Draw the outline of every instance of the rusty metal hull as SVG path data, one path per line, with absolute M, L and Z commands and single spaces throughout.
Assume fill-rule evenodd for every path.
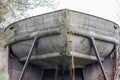
M 15 56 L 17 56 L 20 60 L 21 61 L 25 61 L 28 54 L 33 41 L 34 36 L 38 36 L 38 40 L 32 55 L 31 59 L 31 63 L 38 65 L 41 67 L 48 68 L 52 68 L 56 66 L 56 65 L 63 66 L 63 65 L 67 67 L 71 65 L 72 48 L 73 49 L 74 47 L 75 67 L 82 67 L 86 65 L 97 61 L 97 60 L 94 54 L 94 50 L 92 46 L 90 38 L 93 37 L 95 38 L 96 44 L 101 60 L 102 60 L 112 52 L 114 48 L 114 46 L 118 44 L 118 25 L 110 21 L 101 18 L 86 14 L 70 10 L 62 10 L 49 13 L 37 16 L 22 20 L 18 22 L 12 24 L 7 28 L 5 29 L 6 35 L 6 45 L 11 45 L 11 48 Z M 71 42 L 73 42 L 74 46 L 71 45 Z

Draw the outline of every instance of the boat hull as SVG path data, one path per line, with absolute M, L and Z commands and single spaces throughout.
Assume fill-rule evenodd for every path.
M 90 64 L 97 61 L 91 40 L 92 36 L 95 40 L 95 44 L 97 48 L 101 60 L 105 60 L 105 57 L 109 56 L 115 48 L 115 44 L 116 45 L 119 43 L 118 34 L 118 25 L 110 21 L 101 18 L 86 14 L 70 10 L 62 10 L 49 13 L 37 16 L 22 20 L 18 22 L 12 24 L 7 28 L 5 30 L 6 36 L 6 46 L 11 44 L 11 49 L 14 55 L 18 57 L 20 61 L 25 61 L 32 45 L 34 37 L 38 37 L 37 41 L 31 56 L 30 61 L 33 64 L 38 65 L 41 67 L 48 68 L 52 68 L 56 66 L 56 65 L 61 66 L 69 67 L 71 64 L 71 57 L 74 56 L 75 60 L 75 67 L 82 67 L 88 64 Z

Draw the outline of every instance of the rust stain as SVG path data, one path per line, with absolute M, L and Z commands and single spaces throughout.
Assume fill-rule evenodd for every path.
M 0 73 L 7 73 L 7 65 L 8 67 L 7 62 L 7 58 L 5 57 L 7 57 L 5 53 L 5 49 L 0 47 L 0 62 L 1 60 L 0 65 Z
M 18 80 L 21 72 L 16 70 L 12 70 L 12 80 Z M 25 73 L 22 80 L 32 80 L 31 77 L 28 72 L 25 72 Z

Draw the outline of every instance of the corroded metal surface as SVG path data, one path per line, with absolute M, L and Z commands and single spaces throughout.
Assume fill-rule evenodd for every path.
M 24 63 L 20 63 L 17 58 L 13 57 L 11 59 L 11 67 L 10 72 L 11 70 L 10 76 L 10 80 L 18 80 L 23 67 Z M 34 66 L 29 64 L 29 65 L 26 70 L 22 80 L 39 80 L 40 78 L 40 72 L 41 72 L 38 67 Z M 9 66 L 10 66 L 10 65 L 9 64 Z
M 90 65 L 89 65 L 84 68 L 84 72 L 85 80 L 104 80 L 103 75 L 101 72 L 101 70 L 99 66 L 99 64 L 95 63 Z M 103 63 L 104 69 L 105 67 L 105 72 L 108 78 L 108 80 L 114 80 L 114 65 L 113 67 L 114 63 L 113 61 L 115 60 L 113 58 L 109 57 L 107 58 L 106 59 Z
M 98 63 L 95 63 L 88 65 L 83 68 L 76 68 L 75 71 L 75 76 L 76 80 L 104 80 L 103 75 L 101 71 L 100 67 Z M 57 68 L 51 69 L 44 69 L 40 68 L 37 66 L 29 64 L 29 66 L 28 66 L 24 76 L 22 80 L 40 80 L 40 79 L 43 80 L 54 80 L 55 74 L 55 69 Z M 108 77 L 108 80 L 115 80 L 114 77 L 114 58 L 109 56 L 110 57 L 108 57 L 104 60 L 103 65 L 105 67 L 105 71 Z M 11 67 L 12 71 L 11 76 L 12 79 L 9 80 L 18 80 L 21 71 L 23 66 L 23 63 L 19 62 L 20 61 L 16 58 L 14 57 L 10 58 L 12 59 L 12 69 Z M 63 70 L 59 68 L 58 69 L 58 75 L 57 80 L 70 80 L 71 78 L 71 76 L 70 69 L 68 68 L 64 70 Z M 41 79 L 41 75 L 43 69 L 44 71 L 42 79 Z M 84 73 L 83 71 L 84 68 Z M 84 78 L 83 76 L 84 74 Z
M 22 80 L 54 80 L 55 76 L 55 73 L 56 69 L 44 69 L 40 68 L 37 66 L 29 64 L 29 67 L 28 65 L 26 72 L 25 70 L 24 78 L 23 76 Z M 12 59 L 12 63 L 10 64 L 12 64 L 11 73 L 10 80 L 18 80 L 23 66 L 23 63 L 20 63 L 17 58 L 13 57 L 10 59 Z M 71 80 L 71 78 L 70 69 L 67 69 L 63 71 L 63 70 L 58 68 L 58 76 L 56 80 Z M 81 68 L 77 68 L 76 70 L 75 68 L 75 72 L 76 76 L 75 75 L 76 79 L 77 80 L 83 80 L 82 68 L 81 70 Z M 43 69 L 44 71 L 43 76 L 41 76 L 42 72 Z

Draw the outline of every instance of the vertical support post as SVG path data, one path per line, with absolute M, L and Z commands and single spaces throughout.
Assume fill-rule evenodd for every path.
M 55 75 L 54 80 L 58 80 L 58 67 L 56 67 Z
M 83 76 L 83 80 L 85 80 L 85 75 L 84 68 L 82 68 Z
M 41 73 L 40 80 L 42 80 L 44 75 L 44 68 Z
M 72 80 L 72 70 L 71 66 L 69 70 L 70 72 L 70 80 Z
M 118 75 L 117 76 L 119 65 L 119 46 L 115 46 L 115 50 L 114 63 L 114 80 L 116 80 Z
M 108 79 L 105 72 L 102 62 L 101 62 L 99 54 L 96 47 L 94 38 L 92 36 L 91 41 L 92 39 L 93 49 L 94 47 L 96 57 L 100 65 L 101 70 L 103 74 L 104 79 L 107 80 L 108 80 Z
M 8 74 L 7 72 L 8 76 L 8 79 L 12 80 L 11 79 L 11 70 L 12 72 L 11 67 L 11 63 L 9 63 L 9 60 L 10 56 L 9 58 L 10 54 L 10 46 L 8 44 L 6 47 L 6 53 L 7 65 L 8 67 L 7 68 Z
M 19 80 L 22 80 L 24 73 L 28 64 L 33 51 L 35 44 L 37 40 L 37 35 L 34 39 L 33 43 L 30 50 L 28 55 L 24 66 L 20 75 Z

